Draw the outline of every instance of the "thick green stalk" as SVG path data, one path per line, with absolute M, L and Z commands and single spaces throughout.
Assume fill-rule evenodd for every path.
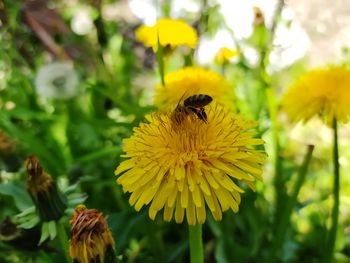
M 64 226 L 63 223 L 59 222 L 57 222 L 57 234 L 64 256 L 66 262 L 71 262 L 71 261 L 68 255 L 68 237 Z
M 273 89 L 270 87 L 266 87 L 265 92 L 266 90 L 266 96 L 268 105 L 268 111 L 270 116 L 271 122 L 272 143 L 273 153 L 271 157 L 272 161 L 274 165 L 274 182 L 273 180 L 275 191 L 275 207 L 274 224 L 277 225 L 279 221 L 279 219 L 281 212 L 284 208 L 284 201 L 286 197 L 286 188 L 285 183 L 283 179 L 283 160 L 280 153 L 281 149 L 279 134 L 280 134 L 280 127 L 278 119 L 278 107 Z
M 293 210 L 296 205 L 298 195 L 306 177 L 309 165 L 312 155 L 314 149 L 314 145 L 309 145 L 302 164 L 299 169 L 297 178 L 294 184 L 293 189 L 291 195 L 286 204 L 279 221 L 277 226 L 276 233 L 274 237 L 273 242 L 271 247 L 269 260 L 271 263 L 276 261 L 275 257 L 278 252 L 283 244 L 287 231 L 290 220 Z
M 340 201 L 339 200 L 340 184 L 339 161 L 338 140 L 337 121 L 334 117 L 333 122 L 333 156 L 334 174 L 333 197 L 332 219 L 331 228 L 328 235 L 326 248 L 324 262 L 329 263 L 333 261 L 333 257 L 336 240 L 337 231 L 338 225 L 339 209 L 339 205 Z
M 201 224 L 197 224 L 194 226 L 190 226 L 189 224 L 189 233 L 190 253 L 190 262 L 193 263 L 203 263 L 204 261 L 203 249 L 202 236 L 202 226 Z

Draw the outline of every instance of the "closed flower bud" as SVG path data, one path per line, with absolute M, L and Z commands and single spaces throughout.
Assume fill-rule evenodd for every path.
M 29 156 L 26 161 L 26 169 L 28 177 L 27 180 L 28 191 L 32 198 L 40 217 L 42 221 L 46 221 L 57 220 L 62 217 L 67 206 L 65 198 L 58 188 L 57 185 L 50 175 L 45 172 L 41 166 L 38 160 L 35 156 Z
M 261 9 L 260 8 L 255 6 L 256 7 L 253 7 L 254 16 L 254 20 L 253 25 L 256 26 L 260 26 L 265 24 L 265 18 L 263 13 Z
M 106 220 L 103 218 L 102 213 L 95 209 L 88 209 L 83 205 L 78 205 L 70 221 L 72 225 L 69 250 L 69 253 L 74 262 L 81 263 L 90 263 L 94 262 L 107 263 L 111 263 L 116 262 L 116 259 L 114 249 L 114 241 L 111 232 L 108 227 Z
M 38 226 L 33 228 L 29 229 L 20 228 L 16 223 L 12 222 L 10 218 L 6 218 L 0 222 L 0 241 L 11 245 L 18 249 L 29 250 L 33 251 L 39 249 L 38 243 L 40 238 L 40 230 Z

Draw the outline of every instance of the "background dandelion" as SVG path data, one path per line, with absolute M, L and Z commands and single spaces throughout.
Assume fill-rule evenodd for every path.
M 315 116 L 319 116 L 329 125 L 331 125 L 334 118 L 341 122 L 347 122 L 350 115 L 350 109 L 348 106 L 350 102 L 350 70 L 342 66 L 331 66 L 324 69 L 317 69 L 309 72 L 304 75 L 297 81 L 291 85 L 284 95 L 283 104 L 286 111 L 293 120 L 297 121 L 301 120 L 306 121 Z
M 68 99 L 76 95 L 78 91 L 78 76 L 73 67 L 70 63 L 55 62 L 55 63 L 48 64 L 41 68 L 39 70 L 36 77 L 35 82 L 36 89 L 39 95 L 47 98 L 60 99 Z
M 162 108 L 169 109 L 174 109 L 178 103 L 192 95 L 199 94 L 206 94 L 210 96 L 218 103 L 223 104 L 230 109 L 234 109 L 235 102 L 234 87 L 223 77 L 219 74 L 217 72 L 198 67 L 186 67 L 177 71 L 171 72 L 165 75 L 165 87 L 159 84 L 156 88 L 154 98 L 154 102 L 161 110 Z
M 138 28 L 135 32 L 137 41 L 143 42 L 145 46 L 151 47 L 156 51 L 158 48 L 158 41 L 161 46 L 164 47 L 174 48 L 180 46 L 187 46 L 191 48 L 195 48 L 197 44 L 198 38 L 196 31 L 190 26 L 185 23 L 184 21 L 176 19 L 162 18 L 157 21 L 155 25 L 151 26 L 147 26 L 145 25 Z

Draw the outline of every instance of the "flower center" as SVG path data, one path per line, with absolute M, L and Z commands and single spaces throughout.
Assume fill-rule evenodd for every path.
M 60 76 L 58 77 L 54 79 L 53 79 L 52 83 L 56 88 L 60 90 L 63 89 L 64 89 L 64 87 L 66 83 L 66 77 L 64 76 Z

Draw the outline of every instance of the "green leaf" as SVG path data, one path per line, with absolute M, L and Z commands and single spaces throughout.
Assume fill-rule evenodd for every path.
M 30 196 L 29 195 L 23 185 L 14 183 L 7 183 L 3 184 L 0 184 L 0 194 L 5 195 L 11 196 L 14 200 L 16 207 L 20 210 L 25 210 L 30 207 L 33 206 L 33 203 Z
M 78 195 L 74 195 L 74 197 L 70 196 L 68 196 L 68 202 L 69 206 L 73 206 L 75 207 L 76 205 L 84 203 L 87 198 L 87 196 L 82 194 L 76 194 Z
M 40 221 L 39 217 L 35 215 L 36 216 L 34 216 L 30 219 L 26 221 L 23 223 L 19 224 L 19 227 L 26 229 L 30 229 L 37 225 Z
M 50 240 L 53 240 L 56 236 L 57 234 L 56 221 L 52 220 L 53 221 L 49 221 L 48 224 L 48 230 L 50 238 Z
M 36 213 L 35 212 L 35 206 L 30 206 L 32 207 L 29 207 L 21 212 L 22 213 L 17 214 L 16 217 L 24 217 L 30 214 Z
M 104 158 L 107 156 L 116 156 L 120 155 L 122 151 L 119 146 L 113 146 L 111 147 L 106 147 L 88 154 L 81 157 L 77 159 L 77 162 L 81 163 L 95 161 L 93 160 Z
M 49 227 L 49 222 L 44 222 L 42 226 L 41 233 L 41 237 L 38 245 L 40 245 L 50 236 Z
M 16 118 L 24 120 L 52 120 L 54 119 L 53 115 L 50 114 L 50 115 L 44 112 L 34 111 L 27 108 L 21 108 L 15 107 L 17 108 L 10 110 L 12 111 L 7 111 L 5 112 L 7 116 Z
M 73 184 L 69 186 L 64 189 L 63 190 L 62 192 L 66 195 L 68 195 L 72 193 L 74 193 L 74 192 L 76 189 L 78 185 L 77 183 L 75 184 Z

